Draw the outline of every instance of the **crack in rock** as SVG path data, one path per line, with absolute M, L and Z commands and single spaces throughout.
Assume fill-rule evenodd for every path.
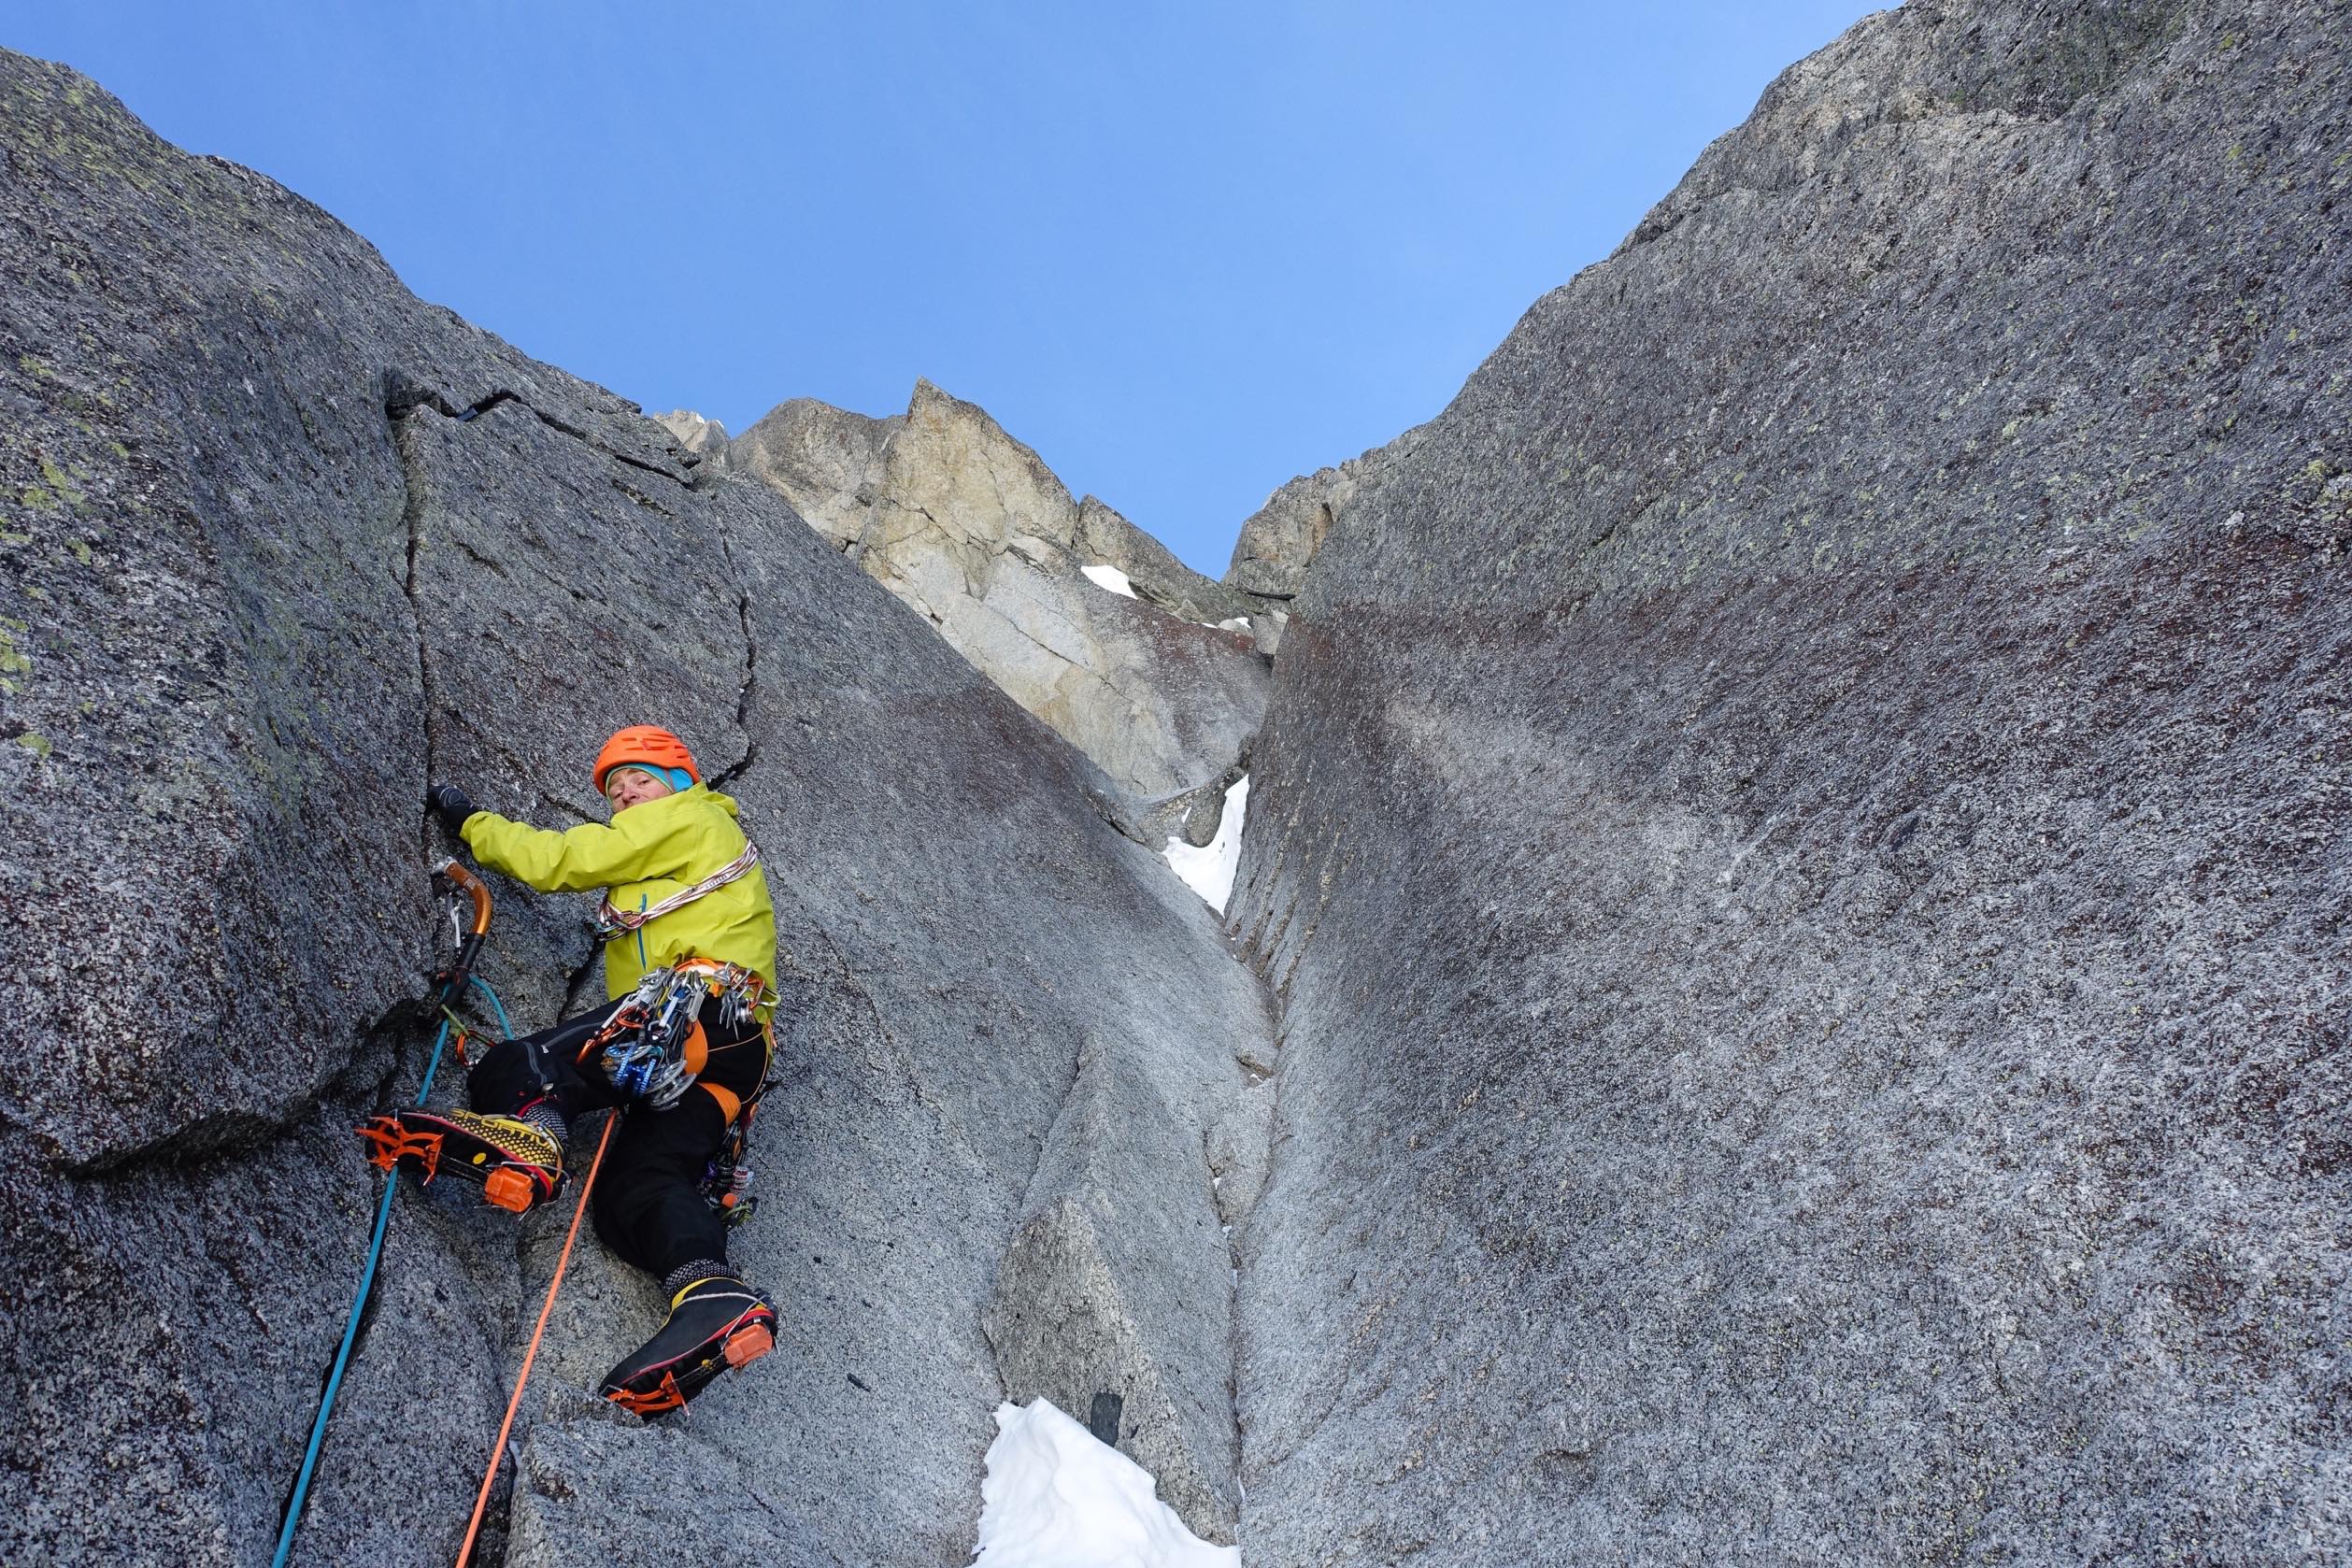
M 759 761 L 759 745 L 750 729 L 750 710 L 757 684 L 758 643 L 752 625 L 749 590 L 744 587 L 731 535 L 723 518 L 714 513 L 712 520 L 730 575 L 738 584 L 736 609 L 746 652 L 735 713 L 736 727 L 743 736 L 745 750 L 737 761 L 718 772 L 708 783 L 715 790 L 744 776 Z
M 385 412 L 397 422 L 424 407 L 459 422 L 468 422 L 502 405 L 514 403 L 549 428 L 589 446 L 619 463 L 656 476 L 691 492 L 697 489 L 693 476 L 682 477 L 666 467 L 622 451 L 599 439 L 586 430 L 541 409 L 521 394 L 508 388 L 499 388 L 465 406 L 455 405 L 440 391 L 419 382 L 403 372 L 396 370 L 386 372 Z

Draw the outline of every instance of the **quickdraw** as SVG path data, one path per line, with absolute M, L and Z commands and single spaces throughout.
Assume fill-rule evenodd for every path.
M 721 1001 L 721 1022 L 730 1029 L 738 1029 L 747 1024 L 773 993 L 764 977 L 755 971 L 734 963 L 719 963 L 704 959 L 688 959 L 676 967 L 701 974 L 706 991 Z
M 744 877 L 762 862 L 757 846 L 748 843 L 742 853 L 712 875 L 642 910 L 622 910 L 612 903 L 608 890 L 596 913 L 596 930 L 601 940 L 609 940 L 623 934 L 635 931 L 654 920 L 687 905 Z
M 706 994 L 697 978 L 674 968 L 651 971 L 580 1049 L 579 1061 L 599 1058 L 606 1076 L 622 1093 L 647 1101 L 656 1110 L 670 1108 L 684 1093 L 704 1063 L 691 1048 L 700 1031 L 699 1014 Z

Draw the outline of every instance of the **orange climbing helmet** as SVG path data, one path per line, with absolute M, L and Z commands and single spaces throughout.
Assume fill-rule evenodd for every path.
M 672 733 L 657 726 L 639 725 L 621 728 L 606 741 L 594 761 L 593 786 L 602 792 L 607 774 L 616 767 L 632 764 L 682 770 L 693 784 L 702 781 L 690 749 Z

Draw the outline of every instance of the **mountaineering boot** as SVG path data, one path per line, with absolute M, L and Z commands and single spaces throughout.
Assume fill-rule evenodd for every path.
M 669 1318 L 660 1332 L 608 1373 L 599 1390 L 604 1397 L 645 1418 L 679 1408 L 726 1367 L 744 1367 L 772 1348 L 777 1316 L 768 1300 L 740 1278 L 714 1264 L 707 1274 L 691 1267 L 674 1272 L 668 1284 L 683 1274 L 700 1274 L 673 1293 Z
M 567 1180 L 561 1146 L 542 1129 L 518 1118 L 487 1115 L 456 1108 L 439 1111 L 410 1108 L 375 1118 L 356 1130 L 370 1146 L 370 1160 L 387 1171 L 401 1166 L 418 1172 L 427 1184 L 437 1176 L 456 1175 L 482 1186 L 486 1203 L 519 1215 L 554 1198 Z

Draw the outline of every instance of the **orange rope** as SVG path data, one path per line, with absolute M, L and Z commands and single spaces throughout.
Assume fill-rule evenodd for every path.
M 602 1159 L 620 1112 L 607 1117 L 595 1154 L 589 1167 L 561 1254 L 500 1427 L 463 1545 L 456 1560 L 456 1568 L 465 1568 L 484 1519 L 487 1505 L 519 1406 L 568 1262 Z

